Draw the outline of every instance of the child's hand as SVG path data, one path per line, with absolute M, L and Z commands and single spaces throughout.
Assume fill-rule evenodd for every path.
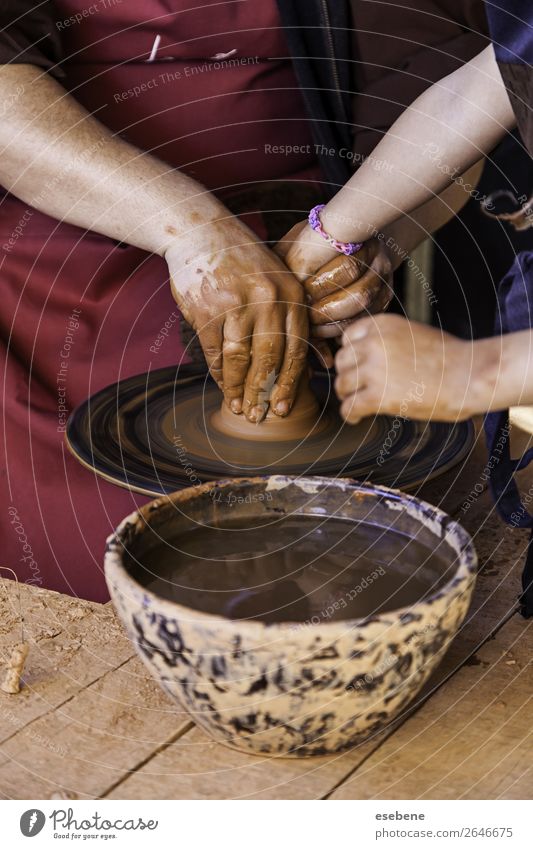
M 312 335 L 323 338 L 340 336 L 344 327 L 359 315 L 383 311 L 388 305 L 393 296 L 392 283 L 392 264 L 382 242 L 375 239 L 368 241 L 358 253 L 352 256 L 341 255 L 330 246 L 303 221 L 294 226 L 275 249 L 294 274 L 303 284 L 308 297 Z
M 371 240 L 354 256 L 338 256 L 311 276 L 303 284 L 310 302 L 309 317 L 313 333 L 319 337 L 341 336 L 344 329 L 355 320 L 367 315 L 381 312 L 386 309 L 393 297 L 392 276 L 392 263 L 381 241 Z
M 463 420 L 478 412 L 484 412 L 490 405 L 491 381 L 486 378 L 485 363 L 476 363 L 475 349 L 473 345 L 434 328 L 407 320 L 397 315 L 381 315 L 364 318 L 348 327 L 343 333 L 343 346 L 337 354 L 335 362 L 338 375 L 335 384 L 335 391 L 342 402 L 340 413 L 348 422 L 355 423 L 366 416 L 382 413 L 414 419 L 450 421 Z
M 337 251 L 319 234 L 313 230 L 306 220 L 295 224 L 276 246 L 275 250 L 284 260 L 295 276 L 302 282 L 332 260 L 343 256 Z

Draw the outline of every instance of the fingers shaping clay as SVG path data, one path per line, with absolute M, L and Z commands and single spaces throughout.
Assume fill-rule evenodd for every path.
M 275 441 L 280 440 L 287 441 L 300 439 L 311 434 L 315 435 L 325 429 L 328 423 L 325 417 L 321 417 L 318 402 L 309 387 L 308 380 L 303 381 L 290 413 L 285 417 L 281 417 L 269 410 L 264 420 L 259 423 L 251 423 L 243 414 L 235 415 L 223 401 L 220 410 L 213 414 L 211 424 L 214 429 L 227 436 L 242 440 Z

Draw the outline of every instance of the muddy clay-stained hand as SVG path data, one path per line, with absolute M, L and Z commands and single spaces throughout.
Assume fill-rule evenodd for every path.
M 276 251 L 284 260 L 288 267 L 303 284 L 307 295 L 311 325 L 311 336 L 319 338 L 328 338 L 340 336 L 344 328 L 356 318 L 366 314 L 381 312 L 387 307 L 393 297 L 392 280 L 392 263 L 383 241 L 371 238 L 355 255 L 347 256 L 336 251 L 304 221 L 294 226 L 276 247 Z
M 346 329 L 343 335 L 343 346 L 336 355 L 335 364 L 337 372 L 335 391 L 342 402 L 340 412 L 349 423 L 357 423 L 361 418 L 380 413 L 420 420 L 460 421 L 489 408 L 494 382 L 488 376 L 492 367 L 491 354 L 476 351 L 472 344 L 443 332 L 439 329 L 413 322 L 396 315 L 379 315 L 361 319 Z
M 290 412 L 306 362 L 308 331 L 308 323 L 302 287 L 280 259 L 269 249 L 260 243 L 247 228 L 234 221 L 212 225 L 200 244 L 195 245 L 190 239 L 173 241 L 165 254 L 169 269 L 173 294 L 184 316 L 197 332 L 211 374 L 223 392 L 225 400 L 232 412 L 245 415 L 251 422 L 261 422 L 270 407 L 278 416 L 285 416 Z

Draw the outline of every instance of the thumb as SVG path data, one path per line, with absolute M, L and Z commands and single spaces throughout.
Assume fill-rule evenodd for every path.
M 285 260 L 293 244 L 297 241 L 299 236 L 304 229 L 307 223 L 306 220 L 299 222 L 291 228 L 288 232 L 273 248 L 274 252 L 281 258 Z
M 286 264 L 300 282 L 306 281 L 308 277 L 314 274 L 325 265 L 331 262 L 334 258 L 338 258 L 339 254 L 322 236 L 314 231 L 306 222 L 303 227 L 293 240 L 289 250 L 285 257 Z
M 306 220 L 295 225 L 280 241 L 275 247 L 275 251 L 284 261 L 289 269 L 299 281 L 303 282 L 320 267 L 332 259 L 337 253 L 325 240 L 310 227 Z

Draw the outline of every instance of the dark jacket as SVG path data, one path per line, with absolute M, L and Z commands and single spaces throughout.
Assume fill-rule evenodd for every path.
M 327 150 L 336 149 L 340 155 L 325 154 L 321 158 L 322 171 L 335 186 L 344 184 L 352 172 L 371 151 L 405 108 L 433 83 L 455 70 L 487 46 L 487 26 L 483 0 L 404 0 L 397 4 L 388 0 L 277 0 L 296 74 L 305 98 L 316 142 Z M 340 153 L 348 147 L 355 155 L 351 158 Z
M 322 170 L 333 191 L 346 182 L 353 170 L 372 149 L 402 111 L 427 87 L 473 57 L 486 45 L 486 24 L 483 0 L 403 0 L 398 4 L 384 0 L 277 0 L 296 75 L 305 99 L 315 141 L 319 146 Z M 52 1 L 36 4 L 31 0 L 0 0 L 0 63 L 17 62 L 36 64 L 61 78 L 61 45 Z
M 496 58 L 516 116 L 522 140 L 533 158 L 533 11 L 531 0 L 508 0 L 504 8 L 491 5 L 488 10 L 490 28 L 495 47 Z

